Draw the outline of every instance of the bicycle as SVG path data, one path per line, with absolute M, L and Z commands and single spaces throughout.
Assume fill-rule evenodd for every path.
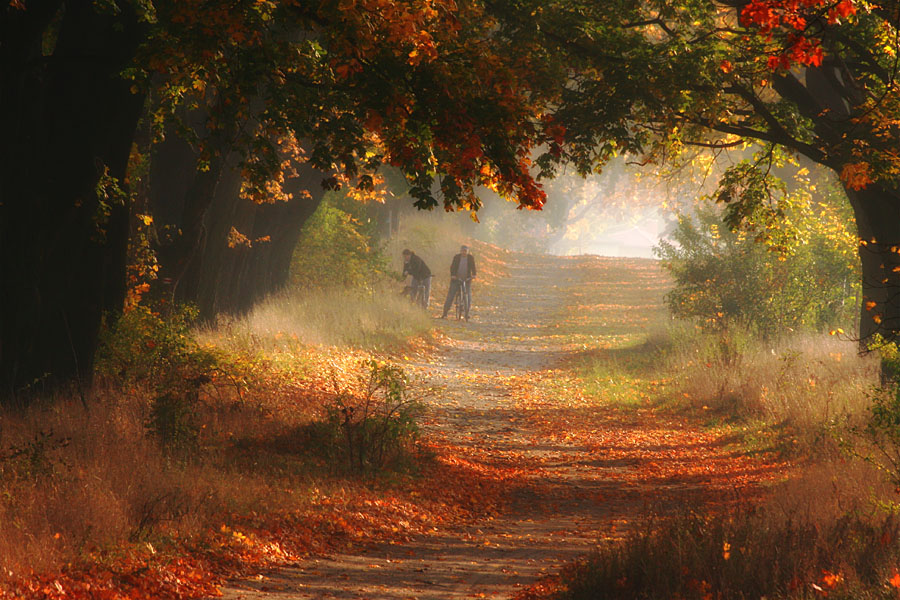
M 456 314 L 457 320 L 461 320 L 463 316 L 468 323 L 469 317 L 469 296 L 468 292 L 469 286 L 469 279 L 460 280 L 460 283 L 457 289 L 454 299 L 454 303 L 456 307 Z
M 414 305 L 420 306 L 423 308 L 427 308 L 426 304 L 426 299 L 425 295 L 426 287 L 423 283 L 413 288 L 410 294 L 410 299 Z
M 407 297 L 412 304 L 426 308 L 426 287 L 424 283 L 420 283 L 418 286 L 408 285 L 401 291 L 401 296 Z

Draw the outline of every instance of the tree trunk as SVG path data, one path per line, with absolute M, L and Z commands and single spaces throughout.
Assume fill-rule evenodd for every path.
M 0 306 L 0 402 L 26 401 L 35 393 L 51 390 L 74 379 L 86 385 L 90 382 L 102 313 L 121 310 L 125 287 L 129 203 L 126 195 L 98 193 L 98 185 L 123 181 L 143 98 L 129 90 L 130 84 L 118 75 L 134 54 L 143 32 L 132 10 L 126 4 L 117 15 L 93 13 L 93 3 L 68 2 L 52 55 L 44 56 L 43 33 L 60 3 L 28 3 L 27 10 L 5 9 L 1 45 L 0 121 L 5 138 L 0 167 Z
M 897 340 L 900 336 L 900 192 L 896 189 L 891 189 L 879 184 L 873 184 L 862 190 L 846 190 L 854 211 L 860 240 L 859 253 L 862 269 L 862 301 L 859 332 L 861 344 L 865 345 L 872 341 L 872 336 L 879 334 L 889 340 Z
M 240 313 L 248 310 L 261 298 L 280 289 L 287 283 L 292 256 L 304 224 L 315 211 L 324 196 L 324 191 L 321 186 L 322 173 L 306 166 L 299 168 L 300 176 L 288 182 L 288 191 L 293 193 L 293 199 L 287 202 L 250 206 L 244 214 L 245 219 L 234 222 L 238 229 L 250 237 L 253 244 L 252 248 L 239 248 L 229 249 L 229 263 L 226 269 L 231 275 L 230 280 L 224 280 L 219 284 L 228 289 L 221 294 L 228 298 L 227 311 Z

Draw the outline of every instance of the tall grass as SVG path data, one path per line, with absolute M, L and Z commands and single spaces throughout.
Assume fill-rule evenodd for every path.
M 201 340 L 234 350 L 275 349 L 288 340 L 308 345 L 349 346 L 371 349 L 390 347 L 427 332 L 431 326 L 430 317 L 399 294 L 399 287 L 382 281 L 373 289 L 338 289 L 332 288 L 301 290 L 294 288 L 269 298 L 255 306 L 249 314 L 239 319 L 223 319 L 216 327 L 203 329 L 199 334 Z
M 605 543 L 597 553 L 564 571 L 553 597 L 564 599 L 644 599 L 855 598 L 897 598 L 900 581 L 900 523 L 896 517 L 897 495 L 891 480 L 879 473 L 876 465 L 859 458 L 870 453 L 871 440 L 866 439 L 873 399 L 887 392 L 879 389 L 879 357 L 858 354 L 856 342 L 826 335 L 798 334 L 767 342 L 738 331 L 710 333 L 676 322 L 613 359 L 601 353 L 579 371 L 585 377 L 611 373 L 631 378 L 628 386 L 594 383 L 593 394 L 611 393 L 624 405 L 649 402 L 661 410 L 685 412 L 744 441 L 746 449 L 784 450 L 800 466 L 791 479 L 769 489 L 763 504 L 750 504 L 725 513 L 711 509 L 671 517 L 672 507 L 650 508 L 625 541 Z M 650 379 L 658 385 L 640 387 Z
M 900 555 L 900 524 L 894 515 L 883 513 L 871 513 L 858 498 L 852 500 L 855 511 L 838 505 L 820 490 L 818 501 L 787 509 L 775 503 L 753 507 L 745 507 L 739 512 L 709 516 L 685 514 L 668 521 L 649 521 L 626 543 L 609 545 L 563 574 L 561 588 L 555 597 L 570 600 L 629 599 L 758 599 L 762 598 L 807 599 L 828 597 L 846 599 L 897 598 L 897 566 Z
M 798 334 L 775 341 L 763 341 L 741 332 L 703 333 L 689 326 L 670 328 L 667 338 L 658 342 L 664 349 L 663 369 L 674 380 L 673 397 L 695 409 L 706 411 L 711 416 L 733 421 L 754 420 L 791 429 L 794 435 L 810 440 L 819 435 L 824 427 L 829 427 L 864 414 L 869 405 L 873 388 L 878 384 L 879 360 L 875 354 L 860 355 L 857 342 L 823 334 Z
M 428 331 L 431 319 L 389 289 L 383 293 L 331 289 L 311 292 L 301 297 L 284 294 L 264 302 L 244 318 L 194 332 L 193 340 L 184 339 L 187 356 L 194 344 L 219 360 L 206 376 L 189 381 L 184 394 L 170 398 L 190 410 L 189 444 L 174 446 L 157 434 L 160 419 L 175 418 L 154 413 L 164 392 L 153 377 L 131 377 L 129 364 L 143 365 L 140 356 L 109 364 L 85 402 L 73 397 L 51 398 L 24 411 L 2 411 L 0 422 L 0 577 L 47 571 L 133 544 L 151 543 L 156 549 L 187 539 L 199 540 L 232 520 L 231 515 L 283 513 L 302 509 L 309 501 L 307 486 L 327 487 L 328 481 L 317 480 L 316 458 L 300 448 L 278 446 L 295 432 L 322 416 L 330 391 L 326 388 L 327 370 L 316 363 L 314 345 L 386 348 Z M 367 351 L 357 350 L 346 363 L 347 378 L 362 367 L 356 363 Z M 166 378 L 180 378 L 175 370 L 185 365 L 183 357 L 167 366 Z M 148 337 L 133 350 L 159 350 L 160 344 Z M 141 335 L 127 335 L 128 347 Z

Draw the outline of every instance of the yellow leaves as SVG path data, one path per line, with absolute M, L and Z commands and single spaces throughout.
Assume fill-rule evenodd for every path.
M 864 305 L 866 310 L 869 311 L 873 310 L 877 305 L 878 304 L 874 301 L 868 300 L 870 301 L 866 301 Z
M 722 555 L 724 560 L 729 560 L 731 554 L 730 552 L 731 546 L 727 541 L 723 543 Z
M 837 328 L 829 331 L 829 335 L 833 335 L 832 336 L 840 334 L 844 334 L 844 330 L 841 328 Z
M 882 318 L 881 316 L 876 314 L 876 315 L 873 316 L 873 321 L 877 324 L 881 324 L 882 322 Z

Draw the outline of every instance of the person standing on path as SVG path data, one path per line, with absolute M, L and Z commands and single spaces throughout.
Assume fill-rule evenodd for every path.
M 412 279 L 411 287 L 412 291 L 411 297 L 415 299 L 417 291 L 422 288 L 421 300 L 420 300 L 422 308 L 427 309 L 429 302 L 432 277 L 432 273 L 426 263 L 422 259 L 409 249 L 404 249 L 402 253 L 404 264 L 402 276 L 410 275 Z
M 441 319 L 446 318 L 452 304 L 457 291 L 464 281 L 467 283 L 466 287 L 467 295 L 466 312 L 465 317 L 468 321 L 472 298 L 471 281 L 476 275 L 475 257 L 468 253 L 468 246 L 462 245 L 459 253 L 454 256 L 451 265 L 450 270 L 451 280 L 447 296 L 444 304 Z

